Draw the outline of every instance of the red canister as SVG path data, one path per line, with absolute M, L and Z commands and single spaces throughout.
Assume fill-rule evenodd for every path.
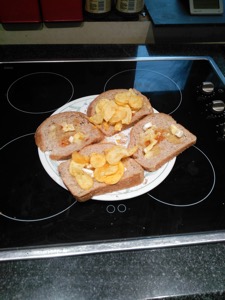
M 45 22 L 65 22 L 82 21 L 83 19 L 82 0 L 40 0 L 43 20 Z
M 0 0 L 0 8 L 1 22 L 4 23 L 37 23 L 42 21 L 40 10 L 39 1 L 37 0 Z

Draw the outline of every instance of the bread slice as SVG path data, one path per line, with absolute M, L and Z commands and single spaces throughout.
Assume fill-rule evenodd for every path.
M 77 151 L 90 144 L 96 143 L 102 140 L 104 136 L 100 130 L 90 123 L 87 117 L 84 113 L 78 112 L 71 111 L 67 112 L 64 112 L 52 115 L 42 122 L 37 129 L 35 133 L 35 142 L 42 152 L 50 151 L 50 158 L 53 160 L 62 160 L 70 158 L 73 151 Z
M 134 125 L 130 133 L 130 140 L 127 148 L 131 147 L 138 146 L 138 150 L 134 153 L 133 158 L 147 171 L 155 171 L 188 148 L 194 144 L 195 144 L 197 139 L 196 136 L 189 131 L 183 126 L 179 124 L 169 115 L 162 113 L 154 113 L 148 116 L 147 116 Z M 151 139 L 150 143 L 147 138 L 143 144 L 143 137 L 148 129 L 153 131 L 157 135 L 154 139 L 154 133 Z M 145 152 L 143 151 L 149 150 L 148 146 L 151 144 L 152 150 Z
M 132 116 L 131 122 L 128 124 L 123 124 L 121 131 L 122 130 L 132 127 L 137 121 L 138 121 L 148 114 L 153 113 L 153 109 L 152 107 L 149 99 L 141 93 L 135 89 L 132 89 L 136 95 L 140 95 L 142 97 L 143 101 L 143 105 L 141 109 L 134 112 Z M 90 117 L 94 115 L 96 106 L 100 99 L 107 99 L 113 101 L 115 97 L 116 94 L 129 91 L 127 90 L 129 89 L 112 89 L 114 90 L 109 90 L 102 93 L 95 98 L 89 105 L 87 111 L 87 116 Z M 118 132 L 113 125 L 106 126 L 100 125 L 102 126 L 99 125 L 100 130 L 107 136 L 111 136 Z
M 87 190 L 82 189 L 78 184 L 74 176 L 71 175 L 69 171 L 70 160 L 63 162 L 58 166 L 58 170 L 61 177 L 65 185 L 71 193 L 77 200 L 77 201 L 82 202 L 86 201 L 90 199 L 94 196 L 117 191 L 123 189 L 129 188 L 138 185 L 142 183 L 144 179 L 144 171 L 142 167 L 132 158 L 127 158 L 121 159 L 125 167 L 125 171 L 120 181 L 114 184 L 108 184 L 99 182 L 94 179 L 94 183 L 91 189 Z M 97 143 L 99 144 L 94 144 L 86 147 L 82 149 L 79 153 L 83 155 L 89 155 L 92 153 L 102 153 L 116 144 L 109 143 Z

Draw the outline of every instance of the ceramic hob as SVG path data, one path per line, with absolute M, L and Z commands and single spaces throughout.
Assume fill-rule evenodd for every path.
M 0 234 L 0 260 L 6 260 L 58 256 L 129 249 L 149 248 L 220 241 L 225 239 L 225 190 L 224 186 L 225 174 L 225 79 L 214 61 L 209 57 L 153 57 L 149 58 L 137 58 L 105 60 L 31 61 L 4 62 L 0 63 L 1 83 L 1 128 L 0 151 L 1 171 Z M 34 140 L 35 130 L 47 117 L 56 112 L 72 110 L 84 111 L 92 99 L 102 92 L 112 88 L 135 88 L 148 97 L 155 110 L 170 115 L 197 136 L 197 143 L 155 172 L 146 175 L 149 181 L 147 188 L 142 186 L 120 193 L 108 194 L 83 203 L 77 202 L 59 180 L 57 173 L 57 166 L 44 154 L 37 149 Z

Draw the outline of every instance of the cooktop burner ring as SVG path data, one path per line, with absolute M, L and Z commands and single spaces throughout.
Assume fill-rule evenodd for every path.
M 6 218 L 14 221 L 25 222 L 38 222 L 47 220 L 58 216 L 64 213 L 72 207 L 77 203 L 76 199 L 71 205 L 61 211 L 58 212 L 47 217 L 34 219 L 24 219 L 13 217 L 10 216 L 5 214 L 2 212 L 0 212 L 0 216 L 2 216 Z
M 196 201 L 184 204 L 182 204 L 172 203 L 168 201 L 164 201 L 158 197 L 154 196 L 154 191 L 158 188 L 156 188 L 150 192 L 147 193 L 150 197 L 157 201 L 161 203 L 169 206 L 180 207 L 188 207 L 193 206 L 199 204 L 208 198 L 212 192 L 215 186 L 216 182 L 216 175 L 215 170 L 211 161 L 207 155 L 199 148 L 197 146 L 193 145 L 192 147 L 185 151 L 185 153 L 179 155 L 175 163 L 174 168 L 175 169 L 176 169 L 176 165 L 179 160 L 179 159 L 183 154 L 183 156 L 187 154 L 187 152 L 193 149 L 197 150 L 198 152 L 202 157 L 202 158 L 208 162 L 208 168 L 207 170 L 211 171 L 211 176 L 209 173 L 205 173 L 205 168 L 202 172 L 203 175 L 203 173 L 207 174 L 207 178 L 211 177 L 210 183 L 204 182 L 204 183 L 209 189 L 205 191 L 201 198 Z M 180 165 L 183 173 L 182 173 L 184 178 L 184 172 L 192 172 L 191 176 L 185 178 L 195 177 L 195 173 L 200 172 L 202 171 L 200 169 L 202 167 L 199 162 L 199 170 L 198 169 L 198 161 L 194 161 L 187 162 L 187 168 L 186 170 L 184 164 L 180 163 Z M 197 187 L 200 191 L 201 187 L 202 186 L 198 186 L 199 183 L 203 183 L 201 180 L 197 179 L 196 184 L 194 180 L 191 185 L 194 191 Z M 160 184 L 161 188 L 161 190 L 165 190 L 167 189 L 162 187 L 168 178 L 169 179 L 170 174 L 165 180 L 165 181 Z M 176 187 L 176 179 L 173 179 L 170 184 L 173 184 L 173 188 Z M 181 184 L 181 188 L 182 192 L 184 198 L 185 196 L 185 189 L 182 189 L 182 185 Z M 178 176 L 177 176 L 178 185 L 180 184 Z M 195 194 L 190 193 L 190 197 L 194 195 L 195 197 Z M 176 171 L 178 175 L 179 175 L 178 171 Z M 196 187 L 193 185 L 195 184 L 197 185 Z M 174 171 L 172 170 L 171 174 Z M 206 166 L 205 164 L 204 167 Z M 183 197 L 182 200 L 183 202 Z
M 182 93 L 180 88 L 176 82 L 172 79 L 166 75 L 159 72 L 147 69 L 128 69 L 119 72 L 110 77 L 106 82 L 104 86 L 104 91 L 120 87 L 122 88 L 126 88 L 128 89 L 133 87 L 142 93 L 148 98 L 149 98 L 152 106 L 158 111 L 166 113 L 171 114 L 178 110 L 182 102 Z M 165 98 L 165 93 L 162 93 L 159 97 L 159 91 L 157 90 L 160 86 L 160 90 L 167 91 Z M 169 92 L 170 96 L 167 96 Z M 170 99 L 170 101 L 167 100 Z
M 69 210 L 73 205 L 77 203 L 76 199 L 67 191 L 58 186 L 48 175 L 37 158 L 38 154 L 34 140 L 34 133 L 29 133 L 13 139 L 0 148 L 1 173 L 2 193 L 4 196 L 4 201 L 1 202 L 0 215 L 15 221 L 34 222 L 50 219 L 62 214 Z M 49 193 L 52 195 L 49 199 L 45 200 L 45 195 Z M 16 152 L 20 149 L 24 150 L 16 157 Z M 57 198 L 58 194 L 62 198 L 61 200 Z
M 60 106 L 64 104 L 69 102 L 72 98 L 74 94 L 74 88 L 72 83 L 69 79 L 62 75 L 54 72 L 34 72 L 22 76 L 14 81 L 8 88 L 6 97 L 9 104 L 15 109 L 23 113 L 32 114 L 40 114 L 53 112 Z

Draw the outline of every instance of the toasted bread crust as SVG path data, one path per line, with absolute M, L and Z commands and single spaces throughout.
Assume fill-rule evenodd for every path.
M 131 187 L 138 185 L 143 182 L 144 178 L 144 170 L 133 158 L 127 158 L 122 160 L 125 167 L 125 171 L 121 179 L 118 183 L 111 185 L 103 183 L 98 182 L 94 179 L 94 186 L 89 190 L 83 190 L 78 184 L 75 178 L 69 172 L 70 159 L 61 163 L 58 168 L 61 177 L 65 185 L 71 193 L 76 199 L 77 201 L 82 202 L 86 201 L 90 199 L 94 196 L 112 192 Z M 84 155 L 89 155 L 94 152 L 97 153 L 101 153 L 105 150 L 110 148 L 115 144 L 107 143 L 101 143 L 92 145 L 85 147 L 79 152 Z
M 81 149 L 87 145 L 101 141 L 104 137 L 101 131 L 94 126 L 94 125 L 90 123 L 87 117 L 84 113 L 71 111 L 69 112 L 64 112 L 52 115 L 42 122 L 37 129 L 34 136 L 36 145 L 44 152 L 46 151 L 50 151 L 50 159 L 55 160 L 69 159 L 73 151 L 77 151 Z M 81 132 L 85 134 L 85 138 L 75 143 L 68 142 L 70 137 L 74 135 L 77 132 Z M 75 129 L 74 131 L 62 132 L 62 124 L 63 122 L 74 125 Z M 63 145 L 62 140 L 66 139 L 67 143 Z
M 148 98 L 135 89 L 133 89 L 137 95 L 141 95 L 143 98 L 143 107 L 132 116 L 132 118 L 131 123 L 127 125 L 123 124 L 122 130 L 132 127 L 134 124 L 145 116 L 154 112 L 150 102 Z M 116 94 L 129 91 L 127 90 L 129 89 L 112 89 L 114 90 L 109 90 L 102 93 L 95 98 L 89 105 L 87 111 L 87 116 L 90 117 L 94 115 L 95 113 L 95 108 L 99 100 L 104 99 L 113 100 L 114 99 Z M 111 136 L 115 134 L 117 132 L 114 127 L 114 126 L 110 125 L 106 130 L 103 126 L 99 127 L 102 132 L 107 136 Z
M 154 113 L 144 118 L 134 125 L 130 133 L 130 140 L 128 148 L 137 145 L 139 146 L 137 152 L 132 156 L 145 170 L 150 172 L 155 171 L 188 148 L 196 143 L 197 137 L 189 131 L 183 126 L 179 124 L 169 115 L 162 113 Z M 143 131 L 144 124 L 150 123 L 154 125 L 161 129 L 168 129 L 172 123 L 178 128 L 183 131 L 183 136 L 179 138 L 179 143 L 174 143 L 168 139 L 164 139 L 157 144 L 160 149 L 158 153 L 149 158 L 145 158 L 143 150 L 143 147 L 139 145 L 140 139 L 140 135 Z

